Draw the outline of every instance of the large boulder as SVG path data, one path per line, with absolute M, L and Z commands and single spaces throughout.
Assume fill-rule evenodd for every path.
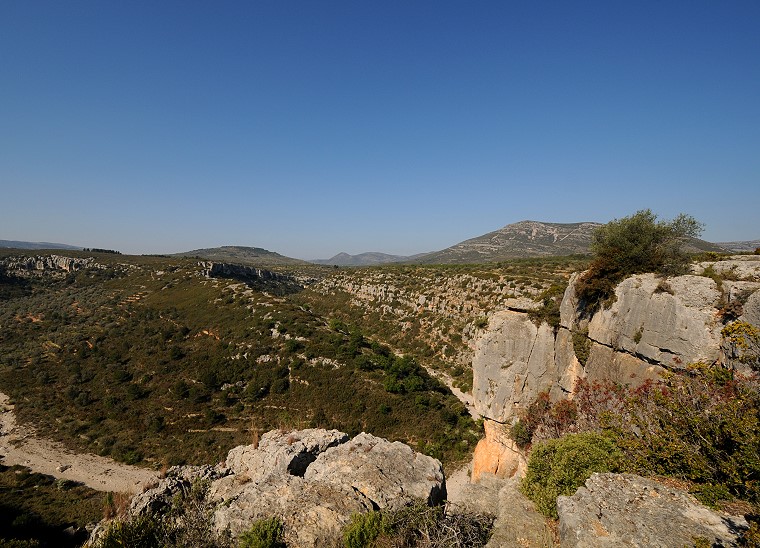
M 258 446 L 239 446 L 229 452 L 225 466 L 195 466 L 173 467 L 159 483 L 133 499 L 129 512 L 131 516 L 164 515 L 171 510 L 177 496 L 193 494 L 193 504 L 200 504 L 202 512 L 212 512 L 215 532 L 236 537 L 251 527 L 255 520 L 277 517 L 282 521 L 287 544 L 293 548 L 311 548 L 334 545 L 339 542 L 341 531 L 354 514 L 381 508 L 398 508 L 418 498 L 434 506 L 446 498 L 445 480 L 440 461 L 418 453 L 405 444 L 389 441 L 363 433 L 350 440 L 347 434 L 334 430 L 309 429 L 298 431 L 273 431 L 263 435 Z M 105 527 L 99 526 L 100 535 Z
M 686 492 L 667 487 L 652 480 L 629 474 L 594 473 L 572 497 L 558 497 L 557 503 L 560 541 L 563 548 L 595 548 L 629 546 L 644 547 L 658 547 L 693 546 L 696 539 L 704 539 L 712 546 L 736 546 L 737 537 L 747 524 L 743 518 L 724 515 L 713 511 L 698 502 Z
M 308 482 L 320 482 L 350 490 L 355 490 L 370 500 L 375 508 L 382 509 L 386 508 L 397 509 L 416 499 L 421 499 L 431 505 L 439 504 L 446 499 L 445 481 L 441 463 L 434 458 L 415 452 L 408 446 L 399 442 L 391 442 L 362 432 L 347 443 L 329 449 L 318 456 L 314 463 L 310 465 L 303 478 Z
M 235 538 L 249 528 L 254 521 L 277 516 L 282 520 L 287 545 L 292 547 L 313 548 L 332 545 L 340 536 L 341 530 L 355 513 L 364 513 L 373 510 L 372 502 L 358 492 L 335 484 L 307 481 L 300 477 L 287 475 L 272 475 L 258 483 L 250 482 L 239 486 L 231 498 L 222 499 L 213 517 L 215 528 L 220 531 L 229 530 Z
M 259 481 L 273 474 L 287 474 L 297 476 L 303 476 L 308 466 L 316 459 L 319 454 L 330 448 L 345 442 L 349 439 L 348 435 L 336 430 L 307 429 L 296 431 L 286 431 L 276 430 L 265 433 L 257 445 L 238 446 L 229 451 L 225 464 L 237 475 L 246 476 L 252 481 Z

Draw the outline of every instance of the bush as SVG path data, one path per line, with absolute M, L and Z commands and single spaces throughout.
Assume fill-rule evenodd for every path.
M 378 512 L 370 512 L 363 514 L 355 514 L 344 530 L 343 534 L 344 544 L 345 548 L 364 548 L 370 546 L 381 534 L 390 532 L 390 527 L 384 513 Z
M 242 534 L 239 538 L 238 548 L 285 548 L 283 525 L 281 521 L 277 516 L 272 518 L 259 520 L 253 523 L 250 529 Z
M 419 502 L 395 511 L 386 510 L 355 515 L 344 530 L 344 547 L 349 548 L 363 548 L 373 546 L 397 546 L 427 548 L 476 548 L 484 546 L 488 541 L 494 520 L 493 516 L 460 512 L 452 512 L 442 506 L 431 507 L 423 502 Z
M 522 492 L 536 503 L 537 509 L 547 516 L 557 518 L 556 500 L 559 495 L 571 496 L 594 472 L 604 472 L 617 471 L 621 455 L 613 441 L 604 435 L 593 433 L 569 434 L 562 438 L 548 441 L 537 445 L 530 456 L 527 473 L 521 485 Z
M 160 539 L 162 535 L 159 524 L 148 516 L 125 521 L 118 520 L 111 522 L 104 534 L 95 545 L 98 548 L 121 548 L 125 547 L 136 548 L 157 548 L 161 546 Z
M 600 227 L 594 232 L 591 247 L 594 258 L 587 272 L 578 280 L 577 293 L 580 301 L 589 311 L 594 309 L 599 303 L 612 297 L 615 286 L 627 276 L 638 273 L 653 272 L 665 275 L 677 275 L 685 272 L 689 262 L 689 256 L 683 249 L 683 244 L 688 237 L 698 237 L 702 230 L 702 225 L 689 215 L 681 214 L 671 221 L 657 221 L 657 216 L 648 209 L 620 219 L 616 219 Z

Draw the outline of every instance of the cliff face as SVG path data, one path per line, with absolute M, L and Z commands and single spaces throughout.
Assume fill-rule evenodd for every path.
M 512 474 L 524 465 L 523 458 L 506 434 L 518 416 L 541 392 L 548 391 L 553 398 L 570 397 L 577 380 L 583 378 L 592 382 L 604 380 L 636 386 L 648 379 L 657 379 L 664 371 L 683 369 L 687 364 L 699 361 L 744 370 L 757 366 L 757 341 L 743 336 L 740 329 L 760 328 L 760 258 L 746 256 L 724 261 L 694 265 L 692 274 L 665 279 L 649 274 L 632 276 L 618 285 L 613 303 L 587 319 L 579 313 L 575 289 L 577 275 L 572 278 L 562 300 L 560 326 L 555 332 L 546 323 L 536 327 L 524 312 L 502 311 L 491 315 L 487 328 L 476 341 L 473 362 L 473 393 L 476 411 L 486 420 L 486 439 L 476 448 L 473 480 L 477 480 L 477 470 Z

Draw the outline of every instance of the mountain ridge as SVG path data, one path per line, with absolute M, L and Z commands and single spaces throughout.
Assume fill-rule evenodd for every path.
M 285 256 L 262 248 L 242 246 L 221 246 L 213 248 L 205 248 L 184 252 L 172 254 L 172 256 L 181 257 L 196 257 L 207 260 L 228 262 L 252 265 L 303 265 L 310 264 L 306 261 Z

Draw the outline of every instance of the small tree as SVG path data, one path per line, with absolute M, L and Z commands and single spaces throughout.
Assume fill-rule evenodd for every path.
M 578 282 L 578 296 L 587 309 L 593 309 L 600 302 L 611 297 L 615 286 L 626 277 L 633 274 L 648 272 L 654 272 L 664 275 L 675 275 L 685 272 L 689 262 L 689 257 L 682 247 L 688 238 L 700 236 L 703 225 L 689 215 L 681 214 L 671 221 L 658 221 L 655 213 L 648 209 L 639 211 L 628 217 L 614 220 L 598 228 L 593 235 L 591 247 L 594 258 L 589 269 Z

